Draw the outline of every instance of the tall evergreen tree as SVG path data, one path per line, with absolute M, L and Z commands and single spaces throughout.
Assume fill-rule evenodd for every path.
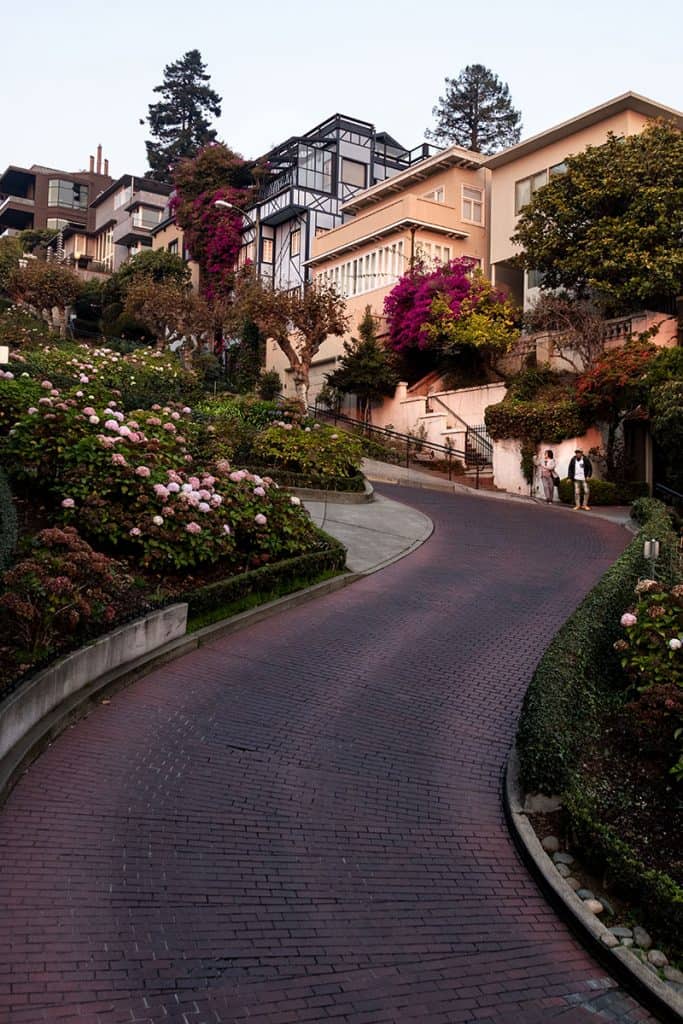
M 220 117 L 222 99 L 208 84 L 210 78 L 202 61 L 200 51 L 195 49 L 188 51 L 181 59 L 164 67 L 164 81 L 153 90 L 163 97 L 157 104 L 150 104 L 148 120 L 153 139 L 146 142 L 147 156 L 150 169 L 147 173 L 147 177 L 170 183 L 173 167 L 181 158 L 194 156 L 200 148 L 215 140 L 217 134 L 210 126 L 209 115 Z
M 467 65 L 460 73 L 457 79 L 445 78 L 446 91 L 431 112 L 436 119 L 435 128 L 426 131 L 426 136 L 441 145 L 457 144 L 475 152 L 490 153 L 514 144 L 519 141 L 521 133 L 521 113 L 513 107 L 508 87 L 492 71 L 480 64 Z
M 344 342 L 344 352 L 335 371 L 325 375 L 328 386 L 345 394 L 355 394 L 361 419 L 365 422 L 370 422 L 372 403 L 393 392 L 398 379 L 393 363 L 392 355 L 381 343 L 376 335 L 376 321 L 372 314 L 371 307 L 367 306 L 358 328 L 359 338 Z

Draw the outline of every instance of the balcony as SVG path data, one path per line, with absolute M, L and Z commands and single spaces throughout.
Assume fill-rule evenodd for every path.
M 146 226 L 141 217 L 137 213 L 127 217 L 114 226 L 113 231 L 113 241 L 114 245 L 130 246 L 140 242 L 145 245 L 151 245 L 152 240 L 151 231 L 152 225 Z
M 0 201 L 0 228 L 10 228 L 18 231 L 33 227 L 34 221 L 33 211 L 35 206 L 35 200 L 21 196 L 9 195 Z
M 421 229 L 450 238 L 466 239 L 470 233 L 464 229 L 458 210 L 454 207 L 424 199 L 416 195 L 407 195 L 372 212 L 354 219 L 313 239 L 311 264 L 315 264 L 381 239 L 400 234 L 412 229 Z

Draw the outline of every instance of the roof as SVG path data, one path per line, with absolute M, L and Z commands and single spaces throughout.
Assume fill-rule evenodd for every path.
M 522 141 L 488 158 L 483 165 L 490 169 L 494 169 L 518 159 L 624 111 L 632 111 L 654 119 L 661 118 L 672 121 L 683 130 L 683 112 L 668 107 L 630 91 L 530 138 Z
M 359 193 L 343 205 L 343 212 L 355 213 L 379 200 L 403 189 L 412 184 L 423 181 L 430 176 L 445 169 L 456 166 L 472 169 L 477 169 L 484 164 L 486 156 L 454 145 L 432 156 L 418 162 L 395 175 Z
M 118 189 L 132 183 L 134 192 L 142 190 L 165 196 L 169 196 L 173 190 L 173 186 L 147 178 L 128 174 L 124 174 L 102 191 L 91 201 L 90 206 L 93 207 L 98 205 Z

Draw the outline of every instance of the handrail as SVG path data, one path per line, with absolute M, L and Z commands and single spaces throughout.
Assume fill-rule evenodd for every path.
M 429 403 L 435 401 L 442 405 L 444 409 L 464 426 L 466 430 L 469 430 L 469 424 L 453 410 L 439 397 L 437 395 L 428 393 L 425 397 L 426 403 Z
M 656 495 L 662 493 L 662 500 L 666 503 L 672 504 L 675 503 L 679 503 L 683 504 L 683 494 L 662 484 L 655 483 L 653 489 Z
M 335 425 L 339 422 L 348 424 L 353 427 L 360 428 L 363 433 L 396 442 L 405 445 L 405 464 L 407 469 L 410 464 L 411 448 L 418 453 L 424 449 L 433 453 L 437 453 L 448 462 L 448 480 L 452 479 L 452 461 L 454 457 L 460 460 L 466 466 L 473 463 L 476 472 L 475 483 L 475 488 L 479 490 L 479 477 L 481 468 L 488 461 L 475 451 L 476 458 L 472 459 L 469 453 L 451 446 L 428 441 L 384 427 L 376 427 L 333 410 L 323 410 L 316 405 L 308 406 L 308 410 L 314 417 L 332 419 Z

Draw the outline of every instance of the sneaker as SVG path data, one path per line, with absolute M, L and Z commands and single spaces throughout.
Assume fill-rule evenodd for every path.
M 582 506 L 574 506 L 574 511 L 581 510 Z
M 590 511 L 591 509 L 591 507 L 587 505 L 584 505 L 583 508 L 583 510 Z

